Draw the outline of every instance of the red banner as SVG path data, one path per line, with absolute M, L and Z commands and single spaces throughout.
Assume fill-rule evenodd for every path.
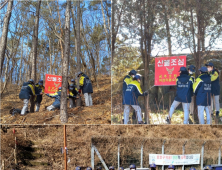
M 45 93 L 54 93 L 58 91 L 58 88 L 62 86 L 62 76 L 47 74 L 45 76 Z
M 173 56 L 171 57 L 159 57 L 155 58 L 155 86 L 163 86 L 176 85 L 176 78 L 179 76 L 180 72 L 179 74 L 180 67 L 186 67 L 186 56 Z

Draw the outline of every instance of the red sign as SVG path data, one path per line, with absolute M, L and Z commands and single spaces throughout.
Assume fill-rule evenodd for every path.
M 62 76 L 47 74 L 45 76 L 45 91 L 43 92 L 48 93 L 54 93 L 58 91 L 58 88 L 62 86 Z
M 172 85 L 176 85 L 176 78 L 179 76 L 180 72 L 179 74 L 180 67 L 186 67 L 186 56 L 174 56 L 170 57 L 159 57 L 155 58 L 155 86 L 163 86 Z

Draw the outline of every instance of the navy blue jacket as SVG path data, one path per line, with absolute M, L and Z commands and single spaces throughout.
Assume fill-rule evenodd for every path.
M 38 83 L 35 85 L 35 92 L 37 96 L 36 101 L 37 103 L 41 103 L 42 99 L 42 95 L 40 95 L 40 93 L 44 93 L 44 86 L 41 87 Z
M 188 75 L 192 78 L 193 84 L 195 81 L 195 73 L 191 74 Z M 193 91 L 192 93 L 192 97 L 194 95 Z
M 177 92 L 175 97 L 175 101 L 186 103 L 191 103 L 191 99 L 193 92 L 193 80 L 189 75 L 185 74 L 181 74 L 181 75 L 177 77 Z
M 134 80 L 133 79 L 130 75 L 126 75 L 123 80 L 123 84 L 122 91 L 123 97 L 124 97 L 126 89 L 127 89 L 127 85 L 131 82 Z
M 133 80 L 132 82 L 128 84 L 127 89 L 126 89 L 123 101 L 123 105 L 139 105 L 138 100 L 138 96 L 145 96 L 145 95 L 142 91 L 140 84 L 137 80 Z
M 47 96 L 54 98 L 55 98 L 55 100 L 53 104 L 51 104 L 55 107 L 60 109 L 61 95 L 61 90 L 59 90 L 59 91 L 53 94 L 47 94 Z
M 82 74 L 79 80 L 79 84 L 80 88 L 81 89 L 83 94 L 86 93 L 93 93 L 93 89 L 92 84 L 88 76 L 84 74 Z
M 213 70 L 211 74 L 210 73 L 211 77 L 211 86 L 212 84 L 211 89 L 211 94 L 217 96 L 215 95 L 220 95 L 220 87 L 219 80 L 219 76 L 216 70 Z
M 210 106 L 211 104 L 211 78 L 209 74 L 207 73 L 203 74 L 201 74 L 196 80 L 196 81 L 193 85 L 193 89 L 196 96 L 196 104 L 199 106 Z
M 35 95 L 35 90 L 33 86 L 33 85 L 28 82 L 24 82 L 20 92 L 19 94 L 19 98 L 22 99 L 30 99 L 30 96 Z

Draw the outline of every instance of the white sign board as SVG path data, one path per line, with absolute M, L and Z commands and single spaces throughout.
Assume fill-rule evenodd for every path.
M 194 154 L 178 155 L 174 155 L 158 154 L 149 154 L 149 164 L 164 165 L 185 165 L 200 164 L 200 154 Z

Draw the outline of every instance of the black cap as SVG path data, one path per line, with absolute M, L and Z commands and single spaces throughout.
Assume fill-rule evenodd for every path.
M 204 72 L 208 72 L 208 71 L 207 67 L 204 66 L 200 68 L 199 71 Z
M 195 72 L 195 66 L 194 65 L 190 65 L 188 68 L 190 71 Z
M 186 67 L 182 67 L 181 66 L 180 71 L 187 71 Z
M 206 66 L 214 66 L 214 64 L 210 62 L 206 64 L 204 65 Z

